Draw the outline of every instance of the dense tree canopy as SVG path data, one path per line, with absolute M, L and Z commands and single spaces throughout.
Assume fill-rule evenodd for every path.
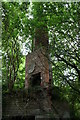
M 62 97 L 67 99 L 71 105 L 72 109 L 76 116 L 79 116 L 80 110 L 80 96 L 79 98 L 80 92 L 80 30 L 80 3 L 66 3 L 60 2 L 62 3 L 52 2 L 45 2 L 41 3 L 41 2 L 36 3 L 36 2 L 32 3 L 28 3 L 24 2 L 20 3 L 13 2 L 13 3 L 9 2 L 5 3 L 3 1 L 2 6 L 2 35 L 2 71 L 3 77 L 2 75 L 3 86 L 3 90 L 7 91 L 9 89 L 13 89 L 20 88 L 24 87 L 25 75 L 25 56 L 23 55 L 22 48 L 23 44 L 25 45 L 26 49 L 25 51 L 31 52 L 33 48 L 33 40 L 35 36 L 35 28 L 39 28 L 43 29 L 44 25 L 48 31 L 49 43 L 49 51 L 50 57 L 49 61 L 50 61 L 52 65 L 53 77 L 53 86 L 57 86 L 63 90 L 62 93 Z

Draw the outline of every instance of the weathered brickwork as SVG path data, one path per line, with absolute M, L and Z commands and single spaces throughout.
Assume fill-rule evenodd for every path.
M 42 45 L 43 47 L 44 45 L 45 49 L 48 49 L 49 42 L 48 39 L 48 32 L 46 27 L 44 26 L 43 30 L 42 28 L 37 28 L 35 31 L 35 49 L 39 47 L 38 46 Z
M 46 87 L 48 87 L 49 79 L 49 67 L 48 58 L 46 56 L 45 50 L 41 48 L 39 49 L 38 49 L 31 53 L 26 56 L 26 76 L 25 87 L 28 88 L 30 79 L 32 75 L 39 73 L 41 73 L 41 86 Z

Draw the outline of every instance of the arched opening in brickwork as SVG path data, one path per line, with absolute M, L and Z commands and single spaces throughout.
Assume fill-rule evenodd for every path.
M 30 83 L 32 87 L 36 86 L 40 86 L 41 82 L 41 72 L 38 73 L 33 75 L 32 75 L 30 79 Z

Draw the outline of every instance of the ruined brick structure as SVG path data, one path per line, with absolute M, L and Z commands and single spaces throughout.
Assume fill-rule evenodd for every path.
M 1 120 L 7 120 L 4 118 L 10 119 L 8 120 L 16 119 L 22 120 L 23 117 L 23 120 L 55 120 L 56 117 L 56 120 L 61 120 L 61 118 L 69 118 L 70 115 L 69 108 L 68 104 L 64 101 L 64 102 L 56 98 L 60 98 L 58 97 L 60 96 L 56 97 L 55 94 L 56 91 L 57 95 L 60 94 L 58 88 L 54 93 L 54 89 L 53 88 L 52 95 L 51 92 L 51 90 L 47 89 L 51 85 L 52 77 L 52 72 L 51 67 L 49 62 L 48 41 L 48 35 L 47 31 L 39 29 L 37 30 L 36 31 L 34 45 L 35 47 L 32 53 L 28 54 L 26 57 L 26 72 L 25 83 L 25 87 L 28 89 L 24 91 L 16 91 L 17 92 L 13 95 L 9 94 L 4 96 L 3 99 L 3 119 Z M 51 95 L 53 96 L 54 99 L 55 97 L 54 102 L 51 98 Z M 37 86 L 39 87 L 34 87 Z M 27 91 L 29 92 L 24 92 Z M 32 89 L 29 89 L 30 88 Z M 34 89 L 35 88 L 37 89 Z M 10 118 L 11 116 L 11 119 Z
M 32 79 L 33 79 L 34 76 L 38 76 L 39 74 L 39 78 L 34 77 L 36 78 L 34 78 L 36 82 L 37 83 L 34 83 L 39 85 L 37 80 L 40 80 L 40 85 L 43 86 L 47 87 L 47 83 L 49 83 L 49 68 L 48 60 L 45 55 L 44 57 L 45 52 L 42 51 L 44 50 L 40 48 L 41 49 L 38 49 L 33 52 L 26 57 L 26 80 L 25 84 L 28 89 L 29 84 L 30 84 Z
M 31 99 L 29 100 L 26 108 L 27 108 L 26 112 L 31 116 L 32 115 L 36 116 L 37 115 L 41 115 L 39 116 L 43 115 L 50 116 L 50 115 L 52 112 L 51 103 L 52 105 L 51 98 L 50 100 L 51 96 L 48 93 L 51 80 L 52 76 L 50 72 L 49 56 L 48 49 L 48 31 L 45 29 L 42 30 L 38 28 L 38 29 L 35 30 L 35 36 L 34 47 L 33 52 L 27 55 L 26 58 L 26 71 L 25 84 L 25 88 L 27 88 L 29 92 L 28 91 L 28 95 L 29 95 Z
M 35 34 L 34 49 L 34 51 L 26 56 L 26 71 L 25 84 L 25 88 L 27 88 L 32 85 L 32 86 L 39 85 L 43 87 L 47 87 L 46 88 L 48 87 L 50 82 L 52 78 L 52 75 L 50 73 L 50 66 L 48 58 L 49 58 L 48 49 L 49 44 L 48 43 L 48 32 L 46 28 L 44 29 L 42 29 L 38 28 L 37 30 L 36 28 Z

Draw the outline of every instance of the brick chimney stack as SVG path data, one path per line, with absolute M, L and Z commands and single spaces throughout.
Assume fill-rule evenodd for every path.
M 35 46 L 34 44 L 35 48 L 36 49 L 42 46 L 43 47 L 46 49 L 48 49 L 49 42 L 48 41 L 48 32 L 46 27 L 41 27 L 43 28 L 37 28 L 35 31 Z
M 25 83 L 25 87 L 28 88 L 30 87 L 28 86 L 38 86 L 45 87 L 45 88 L 49 87 L 49 84 L 51 81 L 52 76 L 51 75 L 49 67 L 50 69 L 49 59 L 48 61 L 49 56 L 48 49 L 49 44 L 48 43 L 48 32 L 46 27 L 42 27 L 42 29 L 40 28 L 36 28 L 35 33 L 35 41 L 33 42 L 34 44 L 34 48 L 33 52 L 27 55 L 26 58 L 26 70 Z

